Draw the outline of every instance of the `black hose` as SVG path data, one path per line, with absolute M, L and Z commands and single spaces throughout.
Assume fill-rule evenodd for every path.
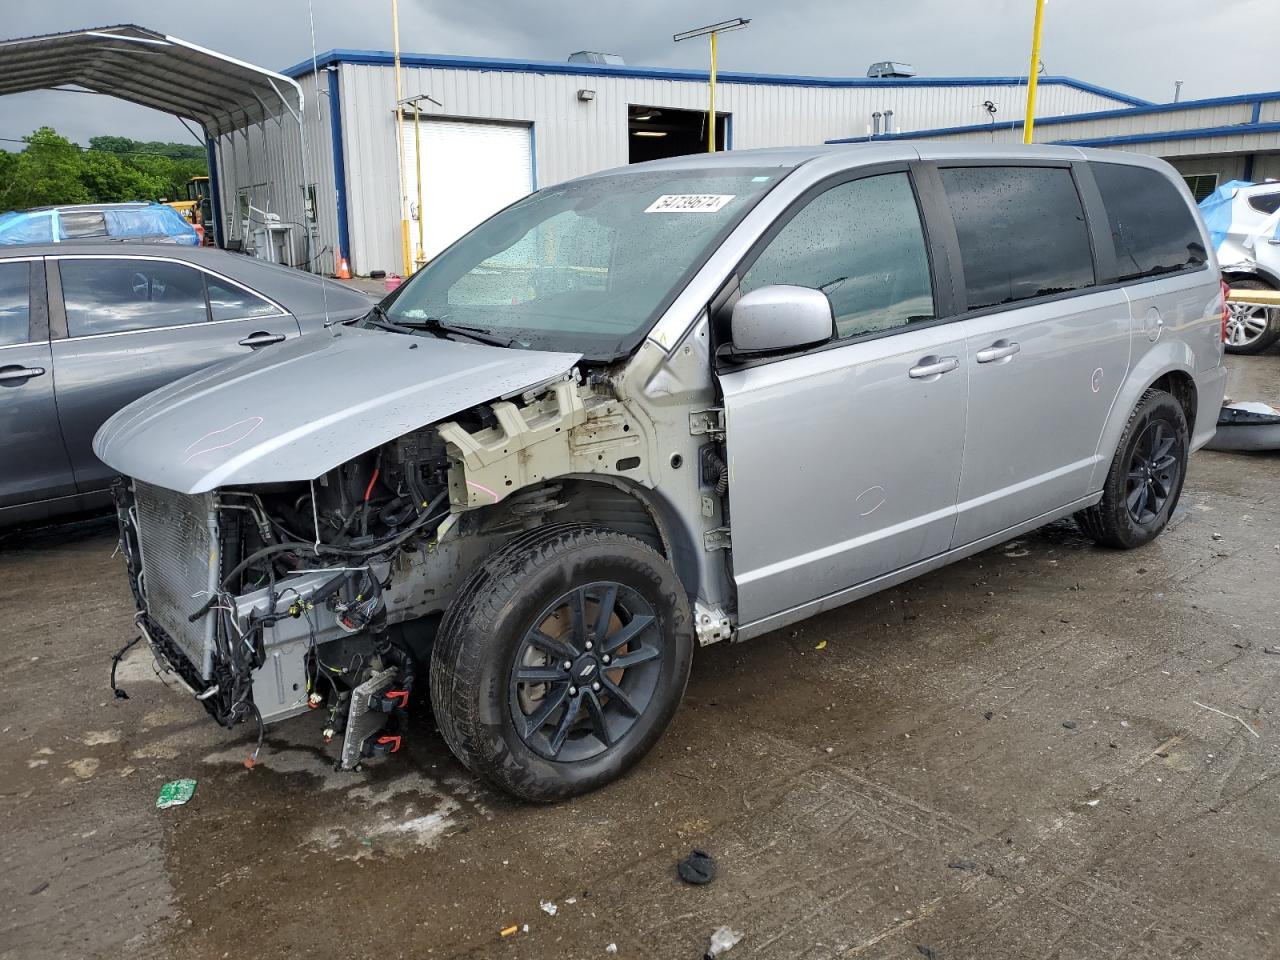
M 116 679 L 117 667 L 128 650 L 138 643 L 143 638 L 140 634 L 123 646 L 112 658 L 110 676 L 110 683 L 113 694 L 116 699 L 129 699 L 129 695 L 121 688 L 117 684 Z
M 355 549 L 297 541 L 286 541 L 261 548 L 238 563 L 222 580 L 221 590 L 228 590 L 233 579 L 241 572 L 256 561 L 283 551 L 313 550 L 345 557 L 368 558 L 399 546 L 430 521 L 438 519 L 443 515 L 432 515 L 431 511 L 437 507 L 447 494 L 445 489 L 431 501 L 422 517 L 396 536 L 365 549 Z M 189 622 L 195 622 L 205 615 L 216 603 L 218 597 L 214 596 L 189 617 Z

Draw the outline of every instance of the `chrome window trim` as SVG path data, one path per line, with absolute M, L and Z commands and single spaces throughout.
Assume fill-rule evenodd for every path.
M 270 321 L 285 317 L 292 317 L 291 313 L 273 298 L 206 266 L 179 258 L 123 252 L 118 254 L 51 254 L 46 258 L 60 262 L 67 260 L 133 260 L 176 264 L 191 268 L 241 290 L 268 303 L 276 309 L 277 313 L 263 316 L 231 318 L 216 320 L 208 319 L 192 323 L 149 327 L 95 334 L 72 335 L 68 326 L 67 336 L 61 340 L 84 340 L 148 332 L 169 330 L 255 320 Z M 206 309 L 209 309 L 206 283 Z
M 244 322 L 248 320 L 254 320 L 273 321 L 281 319 L 281 315 L 272 315 L 267 317 L 236 318 L 220 320 L 208 320 L 189 323 L 131 329 L 93 334 L 85 334 L 57 339 L 54 343 L 60 343 L 89 340 L 145 333 L 149 333 L 196 328 L 205 328 L 215 325 Z

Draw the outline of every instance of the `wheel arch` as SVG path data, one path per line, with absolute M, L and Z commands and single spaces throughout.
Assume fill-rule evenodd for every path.
M 1147 390 L 1154 388 L 1171 393 L 1178 401 L 1187 417 L 1189 433 L 1196 434 L 1197 418 L 1202 415 L 1194 371 L 1195 357 L 1189 346 L 1178 340 L 1171 340 L 1154 345 L 1129 373 L 1112 407 L 1100 438 L 1089 488 L 1090 494 L 1101 490 L 1120 440 L 1131 413 Z
M 1222 272 L 1223 278 L 1227 281 L 1229 286 L 1232 279 L 1252 279 L 1259 280 L 1270 285 L 1274 289 L 1280 289 L 1280 275 L 1258 264 L 1253 264 L 1247 269 L 1223 268 Z
M 499 503 L 479 508 L 502 525 L 510 520 L 509 508 L 513 502 L 537 501 L 541 496 L 554 507 L 543 514 L 543 523 L 589 523 L 607 527 L 640 540 L 654 549 L 670 564 L 691 600 L 699 595 L 702 578 L 697 549 L 698 535 L 684 523 L 677 509 L 657 491 L 627 477 L 587 473 L 571 473 L 557 476 L 525 488 Z
M 570 474 L 556 479 L 563 485 L 566 506 L 555 513 L 554 520 L 594 522 L 630 534 L 648 542 L 671 564 L 691 600 L 699 595 L 701 579 L 695 535 L 682 520 L 674 506 L 657 491 L 625 477 L 595 474 Z

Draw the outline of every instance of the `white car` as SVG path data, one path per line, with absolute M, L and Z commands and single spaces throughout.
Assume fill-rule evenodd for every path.
M 1251 184 L 1240 181 L 1232 181 L 1220 187 L 1200 204 L 1225 280 L 1233 289 L 1280 290 L 1280 180 Z M 1280 308 L 1241 303 L 1231 303 L 1226 344 L 1227 352 L 1239 354 L 1259 354 L 1280 339 Z

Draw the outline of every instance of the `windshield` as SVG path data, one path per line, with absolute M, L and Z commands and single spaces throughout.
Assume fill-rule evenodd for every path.
M 396 325 L 480 329 L 513 346 L 579 352 L 589 359 L 608 360 L 626 354 L 643 338 L 660 314 L 737 222 L 788 170 L 773 168 L 714 171 L 651 171 L 590 178 L 544 189 L 509 207 L 470 232 L 412 277 L 385 305 L 385 318 Z

